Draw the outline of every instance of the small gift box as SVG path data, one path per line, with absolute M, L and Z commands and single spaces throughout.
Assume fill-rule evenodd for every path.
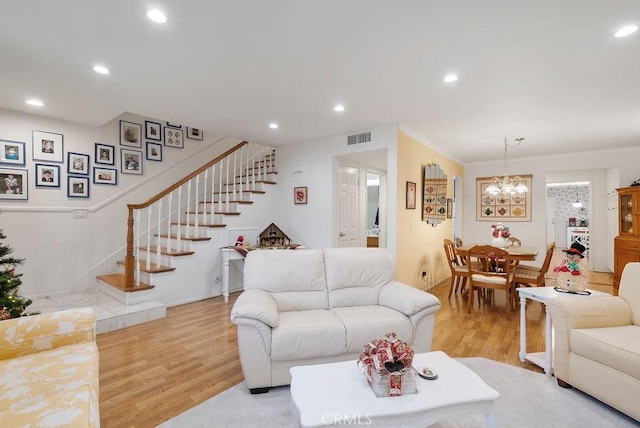
M 358 363 L 362 368 L 373 391 L 377 397 L 398 396 L 417 392 L 416 381 L 416 371 L 411 365 L 413 360 L 414 352 L 408 345 L 397 337 L 395 333 L 387 333 L 383 339 L 375 339 L 365 345 L 359 357 Z

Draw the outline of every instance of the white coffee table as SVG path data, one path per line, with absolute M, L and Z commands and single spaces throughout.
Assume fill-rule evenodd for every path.
M 593 290 L 587 290 L 592 294 L 588 295 L 584 295 L 565 293 L 556 291 L 553 286 L 545 287 L 525 287 L 517 288 L 520 298 L 520 350 L 519 355 L 521 362 L 529 361 L 544 369 L 546 376 L 552 376 L 552 341 L 551 318 L 547 311 L 545 321 L 545 352 L 526 353 L 526 299 L 530 299 L 545 304 L 546 311 L 546 304 L 550 299 L 562 296 L 572 296 L 575 298 L 587 298 L 590 296 L 609 296 L 610 294 Z
M 355 361 L 294 367 L 289 370 L 292 376 L 291 385 L 291 401 L 296 425 L 304 427 L 321 427 L 329 425 L 339 425 L 358 424 L 370 426 L 394 427 L 399 425 L 426 426 L 448 417 L 463 416 L 471 414 L 483 414 L 487 427 L 496 427 L 497 423 L 494 411 L 494 403 L 501 395 L 483 382 L 481 378 L 468 368 L 439 351 L 415 355 L 413 365 L 417 368 L 426 366 L 438 372 L 438 379 L 434 380 L 417 379 L 418 393 L 395 397 L 377 398 L 368 384 L 365 376 Z

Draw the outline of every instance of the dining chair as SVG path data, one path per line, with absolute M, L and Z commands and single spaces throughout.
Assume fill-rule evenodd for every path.
M 521 246 L 521 240 L 515 237 L 511 236 L 507 238 L 506 239 L 510 246 Z
M 457 292 L 459 288 L 462 293 L 467 281 L 469 274 L 469 270 L 468 266 L 462 263 L 456 252 L 454 243 L 449 239 L 444 239 L 444 248 L 445 254 L 451 273 L 451 279 L 449 295 L 449 299 L 453 292 Z
M 513 285 L 513 277 L 515 266 L 515 262 L 506 250 L 488 245 L 475 245 L 469 251 L 469 290 L 467 302 L 467 312 L 470 313 L 473 306 L 474 292 L 478 291 L 478 300 L 482 291 L 504 290 L 506 294 L 506 312 L 509 313 L 513 310 L 515 297 L 515 289 Z
M 554 241 L 548 245 L 544 261 L 541 267 L 532 266 L 519 264 L 515 269 L 513 281 L 516 287 L 520 286 L 524 286 L 531 287 L 529 286 L 541 287 L 545 286 L 545 275 L 549 269 L 555 248 L 556 242 Z

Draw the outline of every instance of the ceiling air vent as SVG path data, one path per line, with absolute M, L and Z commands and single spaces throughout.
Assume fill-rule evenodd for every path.
M 371 132 L 365 132 L 359 134 L 349 135 L 347 144 L 350 145 L 358 144 L 368 142 L 372 141 L 371 140 Z

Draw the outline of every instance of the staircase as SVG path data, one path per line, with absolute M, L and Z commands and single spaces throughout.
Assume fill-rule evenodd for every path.
M 226 220 L 230 217 L 240 216 L 243 207 L 253 204 L 253 198 L 265 194 L 269 186 L 276 185 L 275 152 L 272 148 L 244 141 L 143 203 L 127 205 L 128 213 L 128 227 L 125 258 L 117 262 L 117 272 L 98 276 L 98 286 L 101 291 L 126 305 L 136 305 L 146 302 L 155 301 L 171 306 L 216 296 L 221 286 L 220 275 L 212 274 L 212 267 L 220 262 L 220 248 L 228 245 Z

